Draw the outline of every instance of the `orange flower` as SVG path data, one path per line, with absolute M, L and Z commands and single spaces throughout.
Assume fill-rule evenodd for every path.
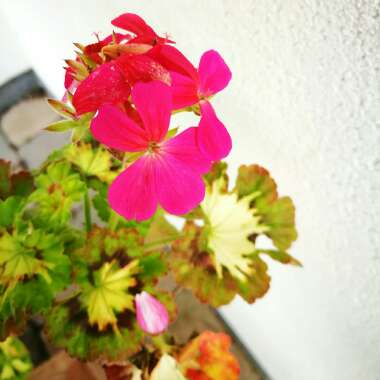
M 190 342 L 182 351 L 178 360 L 180 364 L 185 370 L 187 378 L 191 380 L 238 380 L 240 372 L 240 367 L 237 360 L 230 351 L 231 342 L 231 338 L 227 335 L 223 333 L 217 333 L 206 331 Z

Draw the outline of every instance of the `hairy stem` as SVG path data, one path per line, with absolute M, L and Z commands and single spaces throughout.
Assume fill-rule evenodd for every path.
M 111 211 L 111 215 L 109 219 L 108 225 L 110 230 L 112 231 L 116 231 L 118 223 L 120 218 L 116 212 Z
M 182 236 L 183 235 L 179 233 L 171 236 L 170 237 L 158 240 L 145 244 L 144 247 L 145 251 L 151 251 L 159 248 L 163 246 L 176 240 Z
M 90 232 L 92 228 L 91 211 L 90 198 L 89 200 L 88 188 L 86 188 L 86 190 L 84 194 L 84 207 L 85 221 L 86 231 L 89 232 Z

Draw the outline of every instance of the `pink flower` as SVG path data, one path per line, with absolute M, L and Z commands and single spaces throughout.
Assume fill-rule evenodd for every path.
M 146 332 L 150 334 L 158 334 L 164 331 L 167 327 L 169 323 L 169 316 L 165 306 L 147 292 L 143 291 L 142 293 L 136 295 L 135 300 L 136 309 L 137 321 L 141 328 Z
M 201 151 L 211 160 L 216 161 L 220 160 L 228 155 L 232 146 L 231 138 L 224 125 L 220 122 L 208 100 L 212 96 L 225 88 L 228 84 L 232 76 L 231 72 L 221 56 L 216 51 L 212 50 L 208 51 L 202 55 L 197 71 L 186 57 L 175 48 L 171 46 L 164 45 L 155 47 L 146 54 L 152 57 L 170 71 L 173 97 L 173 109 L 179 109 L 199 103 L 202 117 L 198 134 L 198 141 Z
M 190 128 L 170 139 L 165 139 L 169 126 L 172 108 L 171 94 L 170 87 L 159 81 L 155 81 L 147 83 L 137 83 L 132 90 L 132 99 L 142 123 L 138 123 L 114 106 L 110 105 L 102 106 L 91 124 L 91 131 L 94 137 L 103 144 L 113 149 L 126 152 L 141 152 L 141 156 L 118 176 L 110 186 L 108 196 L 111 207 L 118 213 L 128 219 L 145 220 L 151 217 L 159 205 L 171 214 L 178 215 L 184 214 L 194 208 L 203 200 L 205 192 L 205 186 L 201 176 L 210 169 L 210 162 L 199 150 L 196 139 L 196 128 Z

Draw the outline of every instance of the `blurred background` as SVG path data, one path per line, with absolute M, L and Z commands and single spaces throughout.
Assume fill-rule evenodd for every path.
M 380 55 L 380 2 L 376 0 L 159 0 L 51 0 L 44 2 L 33 0 L 0 0 L 0 106 L 12 100 L 9 80 L 33 68 L 36 78 L 30 71 L 23 83 L 38 95 L 42 88 L 58 99 L 63 95 L 63 59 L 72 57 L 73 42 L 88 43 L 95 40 L 93 32 L 106 36 L 111 30 L 110 20 L 123 12 L 139 13 L 158 33 L 168 32 L 182 51 L 197 65 L 200 55 L 211 47 L 219 51 L 233 71 L 233 79 L 229 87 L 215 98 L 218 114 L 233 136 L 234 148 L 228 160 L 232 178 L 241 163 L 257 163 L 267 168 L 278 182 L 280 194 L 292 196 L 296 204 L 299 239 L 290 252 L 305 265 L 300 269 L 270 263 L 271 291 L 252 306 L 238 300 L 221 310 L 222 315 L 270 378 L 276 380 L 333 380 L 380 379 Z M 1 119 L 0 156 L 15 160 L 24 159 L 32 167 L 40 164 L 52 148 L 64 144 L 65 136 L 38 132 L 54 118 L 39 96 L 18 105 L 23 109 L 12 109 Z M 17 118 L 23 114 L 22 124 Z

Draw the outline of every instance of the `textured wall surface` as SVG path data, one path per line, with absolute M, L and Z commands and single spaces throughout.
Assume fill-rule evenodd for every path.
M 234 149 L 229 159 L 232 174 L 240 163 L 259 163 L 269 169 L 277 180 L 282 194 L 290 194 L 296 202 L 299 239 L 291 252 L 305 264 L 303 269 L 288 268 L 271 263 L 272 287 L 266 298 L 249 307 L 238 300 L 222 310 L 224 315 L 274 380 L 333 380 L 380 379 L 380 195 L 380 6 L 378 0 L 214 0 L 173 1 L 74 0 L 41 2 L 36 0 L 0 0 L 0 10 L 15 30 L 26 55 L 53 93 L 60 94 L 62 89 L 60 71 L 62 58 L 70 56 L 71 40 L 86 42 L 91 32 L 110 30 L 106 20 L 127 10 L 141 14 L 160 32 L 168 31 L 196 64 L 202 51 L 211 48 L 219 50 L 229 64 L 234 74 L 230 87 L 215 99 L 220 117 L 229 128 L 234 139 Z
M 22 72 L 30 68 L 30 64 L 26 54 L 24 52 L 18 41 L 18 37 L 14 35 L 12 30 L 8 22 L 6 17 L 0 13 L 0 37 L 1 49 L 0 72 L 0 85 Z M 1 6 L 3 0 L 0 0 L 0 8 Z

